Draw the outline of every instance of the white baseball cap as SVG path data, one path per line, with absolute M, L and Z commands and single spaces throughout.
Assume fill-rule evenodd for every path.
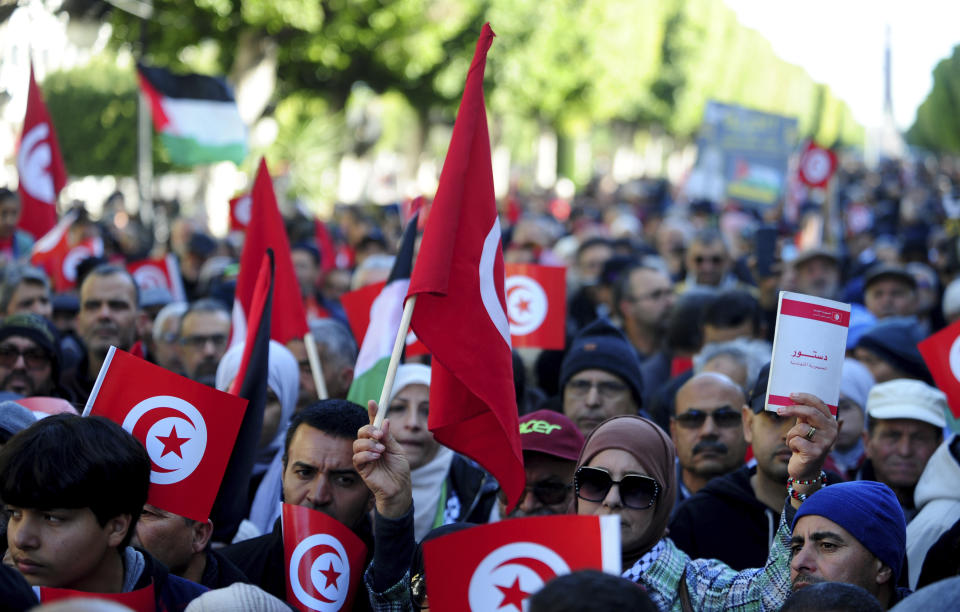
M 942 429 L 946 426 L 945 412 L 948 408 L 946 396 L 942 391 L 920 381 L 907 379 L 898 379 L 874 385 L 869 393 L 866 408 L 870 419 L 910 419 L 922 421 Z

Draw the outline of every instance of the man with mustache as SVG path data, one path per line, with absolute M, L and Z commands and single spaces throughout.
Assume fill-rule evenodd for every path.
M 786 434 L 795 423 L 794 419 L 783 418 L 764 408 L 769 370 L 769 363 L 759 373 L 748 403 L 741 406 L 742 436 L 752 446 L 757 465 L 743 467 L 713 479 L 676 509 L 669 525 L 670 536 L 678 547 L 693 558 L 717 558 L 737 570 L 764 566 L 776 531 L 788 476 L 788 468 L 791 452 L 786 443 Z M 835 481 L 828 474 L 828 482 Z M 680 396 L 678 392 L 678 416 Z
M 47 319 L 32 313 L 22 313 L 5 317 L 0 323 L 0 391 L 10 391 L 25 397 L 34 396 L 60 396 L 64 395 L 58 384 L 60 357 L 56 331 L 52 324 Z
M 186 378 L 214 387 L 218 364 L 226 351 L 230 333 L 231 319 L 229 311 L 219 301 L 206 297 L 191 304 L 181 319 L 177 345 L 177 353 Z
M 741 421 L 741 412 L 746 400 L 740 387 L 724 374 L 704 372 L 689 379 L 676 393 L 675 414 L 670 421 L 670 433 L 677 450 L 678 462 L 678 503 L 702 489 L 713 478 L 729 473 L 743 465 L 746 447 Z
M 906 520 L 895 493 L 884 484 L 870 481 L 855 481 L 826 487 L 812 494 L 801 506 L 794 518 L 792 528 L 790 574 L 792 589 L 796 591 L 812 584 L 827 582 L 839 582 L 857 585 L 871 593 L 886 610 L 911 592 L 896 586 L 903 567 L 906 548 Z
M 893 490 L 899 500 L 908 521 L 916 514 L 914 491 L 927 463 L 943 439 L 943 430 L 946 424 L 947 397 L 942 391 L 917 380 L 898 379 L 877 384 L 871 388 L 866 405 L 868 417 L 867 431 L 863 434 L 866 460 L 857 473 L 857 480 L 872 480 L 884 483 Z
M 135 342 L 139 320 L 145 316 L 139 308 L 139 290 L 131 274 L 122 266 L 111 264 L 100 264 L 86 275 L 80 289 L 80 308 L 77 319 L 77 331 L 86 348 L 86 365 L 78 368 L 76 384 L 79 402 L 84 402 L 89 394 L 111 345 L 128 352 Z

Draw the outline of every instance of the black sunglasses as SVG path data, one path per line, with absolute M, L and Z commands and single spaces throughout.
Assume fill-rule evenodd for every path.
M 648 476 L 638 475 L 626 475 L 619 481 L 614 481 L 607 470 L 591 467 L 582 467 L 576 471 L 574 482 L 577 496 L 581 499 L 592 502 L 601 502 L 605 499 L 613 485 L 618 485 L 620 498 L 625 506 L 632 509 L 647 509 L 654 505 L 660 492 L 660 485 L 656 480 Z
M 728 408 L 723 408 L 712 412 L 709 412 L 693 409 L 681 414 L 678 414 L 674 417 L 677 424 L 682 427 L 688 429 L 697 429 L 703 426 L 707 418 L 712 418 L 717 427 L 722 428 L 732 428 L 740 425 L 741 421 L 741 412 Z
M 531 492 L 541 505 L 554 505 L 562 503 L 567 500 L 568 491 L 572 488 L 572 484 L 566 484 L 555 481 L 539 481 L 535 483 L 526 485 L 523 494 L 520 499 L 521 503 L 527 492 Z M 498 492 L 498 497 L 501 503 L 507 505 L 508 501 L 504 491 L 501 488 Z
M 40 348 L 31 348 L 21 351 L 18 347 L 8 344 L 6 345 L 0 345 L 0 366 L 7 368 L 13 367 L 16 363 L 19 357 L 23 357 L 26 368 L 32 370 L 36 370 L 41 369 L 51 364 L 51 360 L 47 352 Z

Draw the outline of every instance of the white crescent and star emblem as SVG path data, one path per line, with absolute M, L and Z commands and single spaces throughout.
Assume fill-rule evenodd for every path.
M 511 333 L 516 336 L 521 336 L 529 334 L 537 330 L 545 320 L 548 310 L 548 298 L 541 285 L 534 279 L 528 276 L 520 275 L 515 275 L 507 278 L 505 282 L 505 290 Z
M 511 345 L 510 328 L 507 316 L 497 294 L 494 276 L 494 270 L 499 252 L 501 233 L 499 218 L 495 217 L 492 226 L 484 240 L 480 261 L 478 268 L 481 299 L 491 321 L 509 348 Z
M 322 612 L 335 612 L 341 609 L 345 602 L 349 590 L 350 580 L 350 568 L 347 553 L 338 539 L 329 534 L 314 534 L 301 541 L 291 554 L 289 569 L 289 579 L 292 591 L 299 602 L 310 609 Z M 309 565 L 309 584 L 305 585 L 301 579 L 301 565 L 305 559 Z
M 547 582 L 556 576 L 569 573 L 571 569 L 559 554 L 543 545 L 531 542 L 514 542 L 500 547 L 488 554 L 478 565 L 471 578 L 468 590 L 469 607 L 473 612 L 488 611 L 522 612 L 526 609 L 525 602 L 528 597 L 537 591 Z
M 56 196 L 53 178 L 50 168 L 52 160 L 52 150 L 47 140 L 50 130 L 49 126 L 46 122 L 35 125 L 24 135 L 17 158 L 17 166 L 19 174 L 20 187 L 33 198 L 51 204 L 55 202 Z
M 237 200 L 234 209 L 234 215 L 237 221 L 245 226 L 249 225 L 251 217 L 251 205 L 252 203 L 251 196 L 247 195 Z
M 951 372 L 955 379 L 960 380 L 960 335 L 953 342 L 950 347 L 948 360 Z
M 92 250 L 84 244 L 80 244 L 71 249 L 62 261 L 62 268 L 63 276 L 71 283 L 76 281 L 77 273 L 77 267 L 79 263 L 86 259 L 94 256 Z
M 179 482 L 190 476 L 199 465 L 206 449 L 207 433 L 205 422 L 200 412 L 189 402 L 174 396 L 154 396 L 141 401 L 125 417 L 121 427 L 143 441 L 151 461 L 151 483 L 163 485 Z
M 135 270 L 133 274 L 134 279 L 141 290 L 153 288 L 168 288 L 168 282 L 166 274 L 158 267 L 154 265 L 143 265 Z
M 824 151 L 820 149 L 812 149 L 804 154 L 802 161 L 802 166 L 804 175 L 810 183 L 817 184 L 821 183 L 828 177 L 831 165 L 829 155 Z

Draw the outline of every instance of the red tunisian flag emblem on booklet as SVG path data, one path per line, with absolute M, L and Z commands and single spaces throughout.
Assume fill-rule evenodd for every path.
M 236 439 L 248 400 L 225 393 L 175 374 L 111 346 L 84 410 L 83 416 L 103 416 L 119 424 L 144 445 L 152 462 L 148 503 L 168 511 L 201 522 L 207 520 Z
M 565 268 L 530 264 L 509 264 L 505 265 L 505 297 L 513 347 L 529 347 L 556 350 L 563 349 L 565 344 L 566 286 Z
M 813 296 L 781 291 L 778 308 L 768 383 L 766 406 L 768 410 L 776 410 L 777 406 L 793 405 L 789 393 L 800 392 L 812 394 L 828 405 L 832 414 L 836 416 L 839 397 L 842 367 L 846 350 L 846 341 L 850 317 L 850 305 Z
M 287 589 L 287 601 L 301 611 L 333 612 L 350 609 L 363 573 L 367 550 L 366 545 L 347 527 L 326 514 L 305 507 L 283 504 L 281 514 Z
M 506 520 L 464 530 L 426 542 L 424 546 L 425 577 L 431 609 L 443 610 L 523 612 L 526 599 L 554 577 L 583 569 L 593 569 L 619 575 L 621 570 L 620 521 L 616 515 L 598 517 L 563 515 Z
M 950 411 L 954 417 L 960 419 L 960 321 L 953 324 L 921 341 L 917 346 L 938 388 L 946 394 Z

